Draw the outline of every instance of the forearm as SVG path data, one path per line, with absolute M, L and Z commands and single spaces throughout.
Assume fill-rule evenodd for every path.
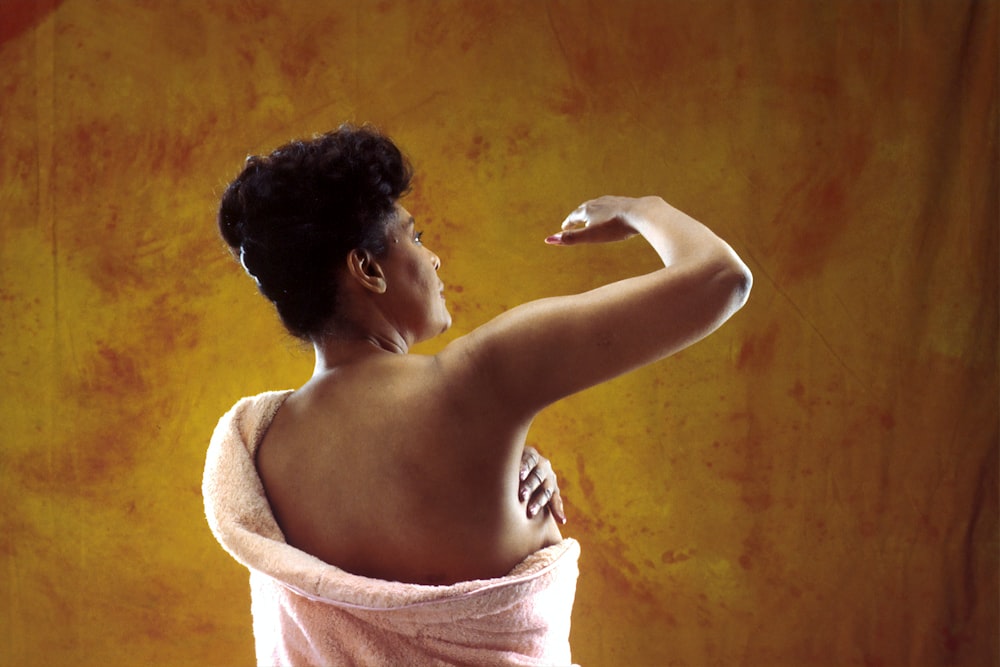
M 625 222 L 645 239 L 659 256 L 665 267 L 672 267 L 681 263 L 704 264 L 708 269 L 728 270 L 745 275 L 748 282 L 751 278 L 750 271 L 730 246 L 707 227 L 690 216 L 668 204 L 659 196 L 642 197 L 624 214 Z
M 586 202 L 572 212 L 563 222 L 562 231 L 545 240 L 552 245 L 572 245 L 621 241 L 637 234 L 642 235 L 657 253 L 667 268 L 683 268 L 687 270 L 701 266 L 711 274 L 721 270 L 741 275 L 741 281 L 749 283 L 751 273 L 728 244 L 695 219 L 670 205 L 657 195 L 638 198 L 606 196 Z

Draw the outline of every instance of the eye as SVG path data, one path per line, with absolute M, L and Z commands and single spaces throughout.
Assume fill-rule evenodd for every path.
M 414 238 L 414 242 L 418 245 L 422 245 L 421 239 L 424 231 L 420 231 L 415 234 Z

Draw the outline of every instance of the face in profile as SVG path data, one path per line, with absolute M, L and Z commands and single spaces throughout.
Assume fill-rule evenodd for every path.
M 429 339 L 447 330 L 452 322 L 443 293 L 444 285 L 438 275 L 441 260 L 422 243 L 413 216 L 397 202 L 394 215 L 386 224 L 387 250 L 379 260 L 386 279 L 386 310 L 398 330 L 414 343 Z

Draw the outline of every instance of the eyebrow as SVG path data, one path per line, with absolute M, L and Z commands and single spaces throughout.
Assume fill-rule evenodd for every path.
M 415 226 L 415 218 L 411 215 L 406 222 L 404 227 L 410 227 Z

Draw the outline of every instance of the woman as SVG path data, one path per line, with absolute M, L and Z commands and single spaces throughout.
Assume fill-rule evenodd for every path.
M 293 142 L 264 157 L 253 157 L 225 193 L 220 210 L 220 232 L 291 333 L 313 344 L 316 359 L 313 377 L 298 390 L 275 397 L 252 427 L 227 426 L 253 455 L 269 508 L 287 544 L 345 572 L 374 581 L 447 588 L 471 581 L 502 581 L 536 554 L 568 549 L 551 512 L 528 513 L 518 491 L 526 434 L 535 415 L 554 401 L 669 355 L 708 335 L 744 304 L 751 285 L 750 272 L 730 247 L 704 226 L 657 198 L 602 197 L 579 206 L 545 242 L 559 246 L 615 242 L 640 234 L 662 258 L 664 268 L 576 295 L 544 299 L 514 308 L 428 356 L 407 354 L 412 345 L 442 333 L 451 325 L 438 257 L 422 243 L 416 222 L 400 201 L 409 188 L 410 168 L 393 143 L 371 129 L 346 127 L 308 141 Z M 515 660 L 549 660 L 556 654 L 531 647 Z M 434 653 L 443 662 L 466 659 Z

